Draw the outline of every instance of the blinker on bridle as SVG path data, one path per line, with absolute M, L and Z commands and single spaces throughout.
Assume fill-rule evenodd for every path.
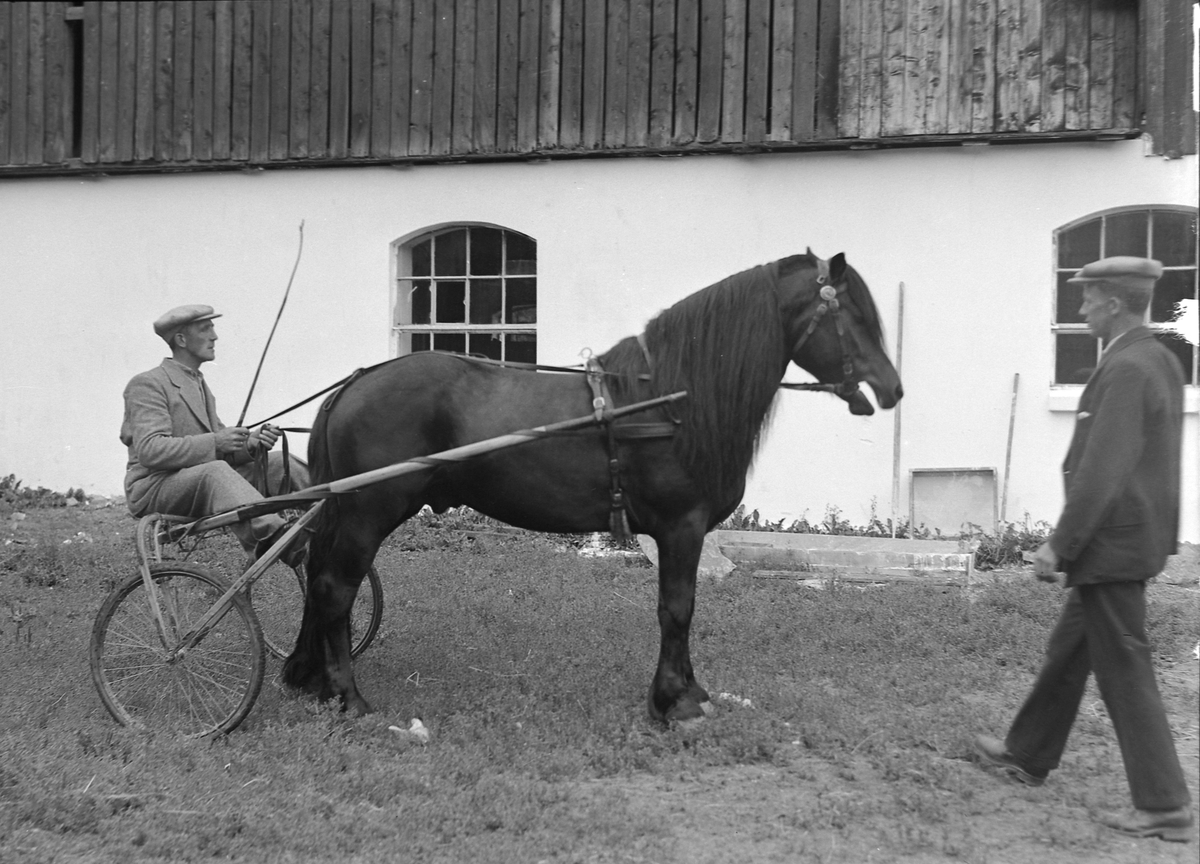
M 837 296 L 845 291 L 845 287 L 836 287 L 829 283 L 828 262 L 822 260 L 818 262 L 817 284 L 822 286 L 819 290 L 820 301 L 805 331 L 793 347 L 791 352 L 793 357 L 797 355 L 800 349 L 816 329 L 827 313 L 832 311 L 842 355 L 843 380 L 837 384 L 814 383 L 794 384 L 782 382 L 779 386 L 783 389 L 830 392 L 847 397 L 858 391 L 859 382 L 854 379 L 852 358 L 848 348 L 845 324 L 842 318 L 842 308 Z

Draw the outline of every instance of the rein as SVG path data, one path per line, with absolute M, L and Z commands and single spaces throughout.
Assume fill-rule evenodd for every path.
M 513 361 L 503 361 L 480 356 L 459 354 L 455 352 L 432 351 L 423 353 L 446 354 L 485 364 L 524 370 L 577 374 L 588 374 L 588 370 L 584 365 L 568 367 Z M 361 375 L 399 359 L 392 358 L 380 363 L 358 369 L 349 375 L 296 403 L 258 422 L 246 425 L 250 427 L 259 426 L 307 404 L 312 401 L 350 382 Z M 289 428 L 284 431 L 308 432 L 308 428 Z M 650 374 L 637 375 L 639 380 L 650 381 Z M 620 373 L 600 371 L 604 376 L 616 376 Z

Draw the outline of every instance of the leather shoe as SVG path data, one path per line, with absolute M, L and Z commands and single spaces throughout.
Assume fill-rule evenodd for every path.
M 1134 809 L 1124 812 L 1103 814 L 1099 819 L 1102 824 L 1125 835 L 1137 838 L 1159 837 L 1164 840 L 1176 842 L 1190 842 L 1194 833 L 1194 818 L 1190 805 L 1172 810 L 1148 810 Z
M 992 737 L 978 734 L 975 739 L 975 747 L 985 763 L 1003 769 L 1009 776 L 1026 785 L 1033 787 L 1038 787 L 1044 784 L 1048 772 L 1037 774 L 1021 766 L 1016 759 L 1007 749 L 1004 742 Z
M 304 563 L 306 557 L 307 547 L 306 537 L 302 534 L 296 538 L 280 553 L 279 558 L 285 565 L 294 569 Z M 267 538 L 257 541 L 254 553 L 254 561 L 260 559 L 276 543 L 291 526 L 291 523 L 281 525 Z

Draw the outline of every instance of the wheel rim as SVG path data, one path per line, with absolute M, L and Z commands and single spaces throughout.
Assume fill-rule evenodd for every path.
M 104 703 L 120 722 L 195 737 L 233 729 L 251 708 L 262 681 L 262 646 L 252 612 L 241 597 L 198 643 L 182 655 L 172 659 L 159 636 L 144 584 L 139 579 L 129 582 L 99 623 L 92 668 Z M 196 624 L 224 592 L 220 579 L 190 569 L 174 568 L 154 573 L 168 642 L 174 644 Z
M 277 658 L 284 659 L 289 655 L 299 631 L 304 609 L 304 588 L 306 576 L 303 566 L 293 569 L 278 561 L 268 568 L 247 590 L 260 622 L 266 647 Z
M 299 631 L 304 609 L 304 593 L 307 582 L 307 574 L 303 564 L 293 569 L 277 561 L 265 571 L 247 590 L 260 623 L 266 648 L 277 658 L 284 659 L 289 656 Z M 352 655 L 356 657 L 369 646 L 378 628 L 382 612 L 382 592 L 377 573 L 372 568 L 359 586 L 350 620 Z

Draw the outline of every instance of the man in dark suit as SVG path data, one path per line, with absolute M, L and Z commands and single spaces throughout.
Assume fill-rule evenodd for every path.
M 215 358 L 216 331 L 212 320 L 221 316 L 207 305 L 187 305 L 170 310 L 154 322 L 154 330 L 170 347 L 172 354 L 157 367 L 134 377 L 124 391 L 125 410 L 120 439 L 129 448 L 125 487 L 127 506 L 134 517 L 153 512 L 199 518 L 263 499 L 256 487 L 259 454 L 273 449 L 280 432 L 267 424 L 253 431 L 243 427 L 226 427 L 217 416 L 214 398 L 199 367 Z M 270 547 L 287 527 L 277 514 L 268 514 L 231 527 L 244 547 L 256 557 Z M 269 452 L 267 466 L 269 488 L 277 489 L 285 472 L 283 455 Z M 290 462 L 291 490 L 310 485 L 306 467 L 295 459 Z M 304 551 L 299 543 L 282 556 L 288 564 L 298 563 Z
M 1131 836 L 1188 842 L 1195 831 L 1191 802 L 1158 689 L 1145 630 L 1145 582 L 1161 572 L 1169 555 L 1176 553 L 1180 498 L 1183 374 L 1177 359 L 1142 322 L 1162 265 L 1154 260 L 1121 256 L 1090 263 L 1070 281 L 1083 286 L 1082 312 L 1093 335 L 1106 343 L 1101 359 L 1081 394 L 1074 433 L 1064 464 L 1065 504 L 1052 536 L 1034 555 L 1035 576 L 1051 583 L 1064 571 L 1069 594 L 1060 619 L 1051 634 L 1040 674 L 1003 741 L 981 734 L 975 742 L 982 759 L 1025 784 L 1038 787 L 1058 764 L 1091 673 L 1095 674 L 1099 691 L 1115 728 L 1132 797 L 1133 810 L 1102 816 L 1102 824 Z

